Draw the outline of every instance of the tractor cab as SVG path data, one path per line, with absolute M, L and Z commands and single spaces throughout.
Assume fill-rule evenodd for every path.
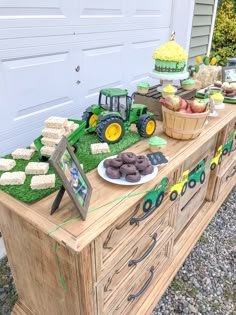
M 128 91 L 126 90 L 121 89 L 117 88 L 112 88 L 108 89 L 102 89 L 100 92 L 98 101 L 98 105 L 102 107 L 102 108 L 111 112 L 119 112 L 124 120 L 128 120 L 129 118 L 130 111 L 132 102 L 132 100 L 130 96 L 128 96 Z

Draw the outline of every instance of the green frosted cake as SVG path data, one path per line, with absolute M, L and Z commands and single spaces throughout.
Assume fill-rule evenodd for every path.
M 186 51 L 178 44 L 174 41 L 174 37 L 172 34 L 171 40 L 166 43 L 155 50 L 152 56 L 152 57 L 155 61 L 155 67 L 154 72 L 163 73 L 180 73 L 184 71 L 185 70 L 186 62 L 188 55 Z

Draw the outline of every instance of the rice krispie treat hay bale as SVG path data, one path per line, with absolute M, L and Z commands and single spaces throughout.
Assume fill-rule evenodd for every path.
M 15 167 L 16 164 L 15 160 L 11 159 L 0 158 L 0 171 L 8 171 L 12 169 L 14 167 Z
M 79 124 L 74 123 L 74 125 L 73 125 L 71 130 L 72 130 L 73 133 L 79 126 Z
M 46 129 L 47 128 L 60 129 L 66 126 L 67 122 L 67 118 L 60 117 L 56 117 L 52 116 L 48 118 L 45 122 Z
M 76 124 L 72 121 L 67 121 L 67 124 L 65 126 L 65 130 L 68 131 L 69 131 L 73 130 L 73 126 Z
M 60 129 L 46 128 L 45 127 L 42 131 L 43 138 L 44 137 L 46 138 L 61 139 L 64 134 L 65 129 L 64 128 Z
M 25 171 L 26 174 L 35 175 L 44 175 L 48 172 L 49 168 L 49 163 L 41 162 L 31 162 L 26 166 Z
M 48 175 L 42 175 L 34 176 L 32 177 L 30 186 L 32 190 L 37 190 L 44 189 L 53 188 L 55 187 L 55 183 L 56 177 L 55 179 L 55 174 L 52 174 Z
M 55 150 L 57 148 L 48 146 L 43 146 L 40 150 L 41 154 L 51 156 Z
M 0 179 L 0 185 L 23 185 L 25 181 L 26 177 L 25 173 L 23 172 L 5 172 L 7 173 L 3 173 Z
M 93 155 L 96 154 L 106 153 L 110 152 L 110 149 L 107 143 L 93 143 L 95 144 L 91 144 L 90 147 L 91 152 Z
M 34 143 L 35 142 L 31 143 L 30 148 L 31 149 L 35 151 L 37 151 L 37 149 Z
M 13 154 L 11 154 L 14 159 L 18 159 L 29 160 L 31 159 L 35 151 L 33 149 L 29 149 L 20 148 L 16 149 L 16 150 L 11 153 Z
M 56 139 L 43 137 L 41 140 L 42 144 L 45 146 L 55 147 L 60 141 L 62 139 Z

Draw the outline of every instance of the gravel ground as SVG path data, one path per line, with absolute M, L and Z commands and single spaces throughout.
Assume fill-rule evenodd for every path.
M 174 279 L 172 283 L 151 315 L 197 314 L 200 315 L 236 315 L 236 186 L 228 198 L 222 206 L 211 223 L 205 231 L 197 244 Z M 17 295 L 8 263 L 6 258 L 0 261 L 0 315 L 9 315 L 12 307 L 17 299 Z

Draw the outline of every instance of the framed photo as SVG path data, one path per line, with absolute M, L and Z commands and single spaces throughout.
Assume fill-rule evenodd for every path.
M 76 157 L 70 146 L 70 145 L 65 137 L 63 137 L 50 159 L 50 163 L 54 168 L 61 181 L 64 188 L 74 203 L 81 216 L 82 219 L 85 220 L 87 215 L 89 203 L 91 198 L 92 188 Z
M 222 68 L 223 74 L 222 72 L 223 82 L 236 82 L 236 66 L 229 66 L 228 67 L 224 67 Z

